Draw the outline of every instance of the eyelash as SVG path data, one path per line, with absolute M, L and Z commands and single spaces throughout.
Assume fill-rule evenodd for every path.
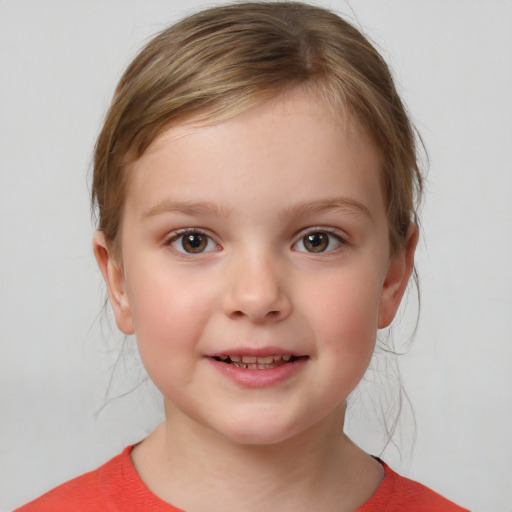
M 173 233 L 169 238 L 165 240 L 164 245 L 172 247 L 173 249 L 182 254 L 187 255 L 202 254 L 206 252 L 210 252 L 214 250 L 219 247 L 213 239 L 213 238 L 206 233 L 202 230 L 197 228 L 185 228 L 180 230 Z M 197 235 L 206 239 L 206 248 L 213 243 L 214 247 L 207 250 L 201 250 L 196 252 L 192 251 L 188 251 L 184 249 L 183 245 L 185 241 L 184 237 L 187 235 Z M 181 238 L 181 248 L 178 248 L 173 245 L 178 242 Z
M 332 228 L 320 227 L 313 227 L 301 232 L 297 241 L 293 244 L 292 248 L 299 252 L 305 252 L 311 254 L 323 254 L 332 252 L 348 244 L 347 240 L 341 235 L 339 231 Z M 302 243 L 303 247 L 305 241 L 308 236 L 316 235 L 317 234 L 328 235 L 327 243 L 328 245 L 323 250 L 315 251 L 301 250 L 297 249 L 297 245 Z M 333 242 L 334 239 L 336 247 L 330 248 Z
M 301 232 L 299 238 L 292 244 L 292 249 L 298 252 L 303 252 L 311 254 L 318 254 L 329 253 L 349 243 L 340 234 L 337 230 L 331 228 L 319 227 L 313 227 Z M 219 248 L 219 245 L 214 241 L 212 237 L 202 230 L 197 228 L 185 228 L 173 233 L 170 237 L 165 240 L 164 245 L 169 246 L 178 252 L 185 255 L 203 254 Z M 297 247 L 300 243 L 304 248 L 306 239 L 315 235 L 327 235 L 327 246 L 323 249 L 321 245 L 322 240 L 317 240 L 320 251 L 298 249 Z M 206 245 L 197 251 L 192 250 L 190 251 L 185 250 L 184 245 L 186 235 L 197 235 L 205 240 Z M 181 247 L 174 246 L 181 239 Z M 335 242 L 335 247 L 330 248 L 333 243 L 333 238 Z M 314 244 L 313 238 L 309 242 Z M 214 243 L 214 247 L 210 246 Z

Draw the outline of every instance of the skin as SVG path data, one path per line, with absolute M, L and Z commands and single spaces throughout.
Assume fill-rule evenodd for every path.
M 166 421 L 132 451 L 133 462 L 143 481 L 159 497 L 188 511 L 220 510 L 268 511 L 270 507 L 281 510 L 354 510 L 369 499 L 383 479 L 382 467 L 342 434 L 346 398 L 362 378 L 374 350 L 377 329 L 388 326 L 396 313 L 412 269 L 418 229 L 411 224 L 404 249 L 391 254 L 385 203 L 380 183 L 380 157 L 373 145 L 350 119 L 335 117 L 331 110 L 313 95 L 297 89 L 215 126 L 183 125 L 166 130 L 131 168 L 121 232 L 121 254 L 115 254 L 100 232 L 94 236 L 94 252 L 105 279 L 118 326 L 125 334 L 135 333 L 142 360 L 149 375 L 165 397 Z M 304 356 L 303 364 L 292 376 L 270 386 L 250 388 L 228 379 L 212 361 L 210 355 L 272 347 Z M 202 234 L 192 233 L 194 242 L 206 242 L 205 251 L 187 254 L 182 229 L 199 229 Z M 324 251 L 312 252 L 306 235 L 330 241 Z

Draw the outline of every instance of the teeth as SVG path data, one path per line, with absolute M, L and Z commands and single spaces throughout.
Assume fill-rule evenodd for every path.
M 260 364 L 269 364 L 273 362 L 274 360 L 274 356 L 268 356 L 264 357 L 257 357 L 257 363 Z
M 285 362 L 289 362 L 292 357 L 289 353 L 282 355 L 271 355 L 258 357 L 256 356 L 222 355 L 216 356 L 222 361 L 226 361 L 228 360 L 237 367 L 253 369 L 263 369 L 274 363 Z

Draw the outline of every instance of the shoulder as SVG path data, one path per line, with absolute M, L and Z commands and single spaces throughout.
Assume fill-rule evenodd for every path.
M 159 512 L 184 512 L 161 500 L 148 489 L 140 478 L 132 462 L 130 454 L 133 446 L 129 446 L 119 455 L 97 469 L 67 482 L 59 486 L 33 501 L 13 512 Z
M 430 512 L 434 510 L 437 512 L 470 512 L 448 500 L 422 484 L 399 475 L 386 465 L 382 463 L 385 470 L 385 476 L 380 486 L 374 495 L 358 512 L 364 512 L 383 511 L 390 512 L 399 511 Z
M 129 455 L 131 447 L 128 447 L 119 455 L 97 469 L 73 479 L 57 487 L 31 502 L 14 511 L 15 512 L 95 512 L 107 510 L 105 506 L 109 500 L 109 486 L 114 488 L 122 476 L 122 467 Z

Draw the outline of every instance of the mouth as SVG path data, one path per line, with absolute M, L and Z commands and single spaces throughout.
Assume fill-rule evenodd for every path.
M 239 368 L 251 370 L 267 370 L 276 368 L 302 360 L 306 359 L 309 356 L 297 356 L 289 354 L 275 354 L 277 355 L 260 356 L 220 355 L 212 356 L 212 359 Z

